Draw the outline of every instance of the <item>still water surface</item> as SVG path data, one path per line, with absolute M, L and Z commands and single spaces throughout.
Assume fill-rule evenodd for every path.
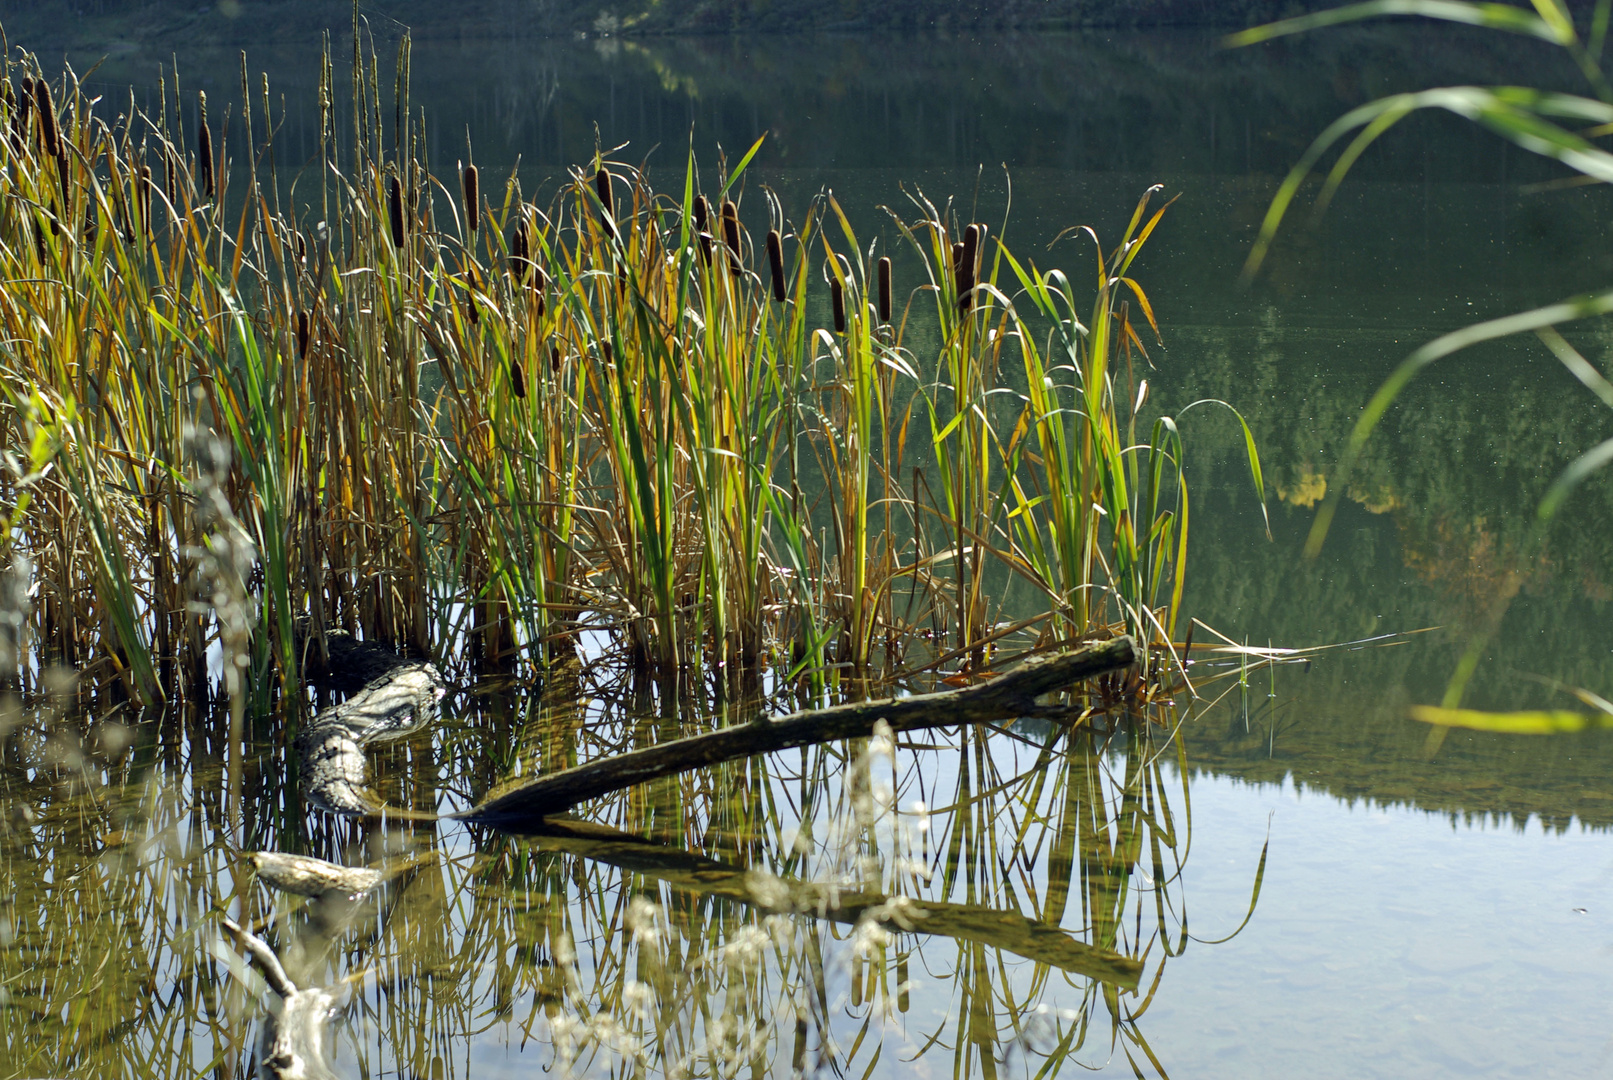
M 1182 713 L 1180 753 L 1165 728 L 1100 738 L 1030 728 L 777 755 L 609 799 L 586 816 L 660 846 L 591 835 L 514 839 L 447 825 L 355 826 L 309 812 L 277 782 L 272 726 L 246 775 L 242 822 L 225 819 L 216 723 L 193 715 L 134 727 L 132 747 L 86 760 L 78 780 L 38 768 L 46 736 L 18 731 L 8 744 L 0 854 L 0 1076 L 231 1076 L 252 1068 L 264 1007 L 217 930 L 216 912 L 263 920 L 296 981 L 345 985 L 334 1059 L 340 1077 L 489 1077 L 545 1070 L 703 1075 L 1064 1075 L 1599 1076 L 1613 1072 L 1608 977 L 1613 970 L 1613 744 L 1598 734 L 1537 740 L 1453 734 L 1434 751 L 1404 707 L 1438 699 L 1469 631 L 1511 596 L 1467 701 L 1483 708 L 1553 703 L 1549 679 L 1607 692 L 1613 569 L 1609 484 L 1591 483 L 1542 543 L 1530 535 L 1533 502 L 1565 463 L 1608 433 L 1590 397 L 1534 342 L 1505 343 L 1449 362 L 1413 387 L 1372 446 L 1319 561 L 1298 554 L 1327 471 L 1362 402 L 1398 359 L 1437 332 L 1600 285 L 1612 267 L 1603 193 L 1528 189 L 1552 174 L 1449 122 L 1410 123 L 1373 154 L 1320 227 L 1294 230 L 1255 289 L 1233 281 L 1277 178 L 1320 126 L 1365 97 L 1420 81 L 1523 79 L 1540 57 L 1463 36 L 1364 33 L 1229 56 L 1192 33 L 916 41 L 523 42 L 471 34 L 415 42 L 415 96 L 430 107 L 439 168 L 462 156 L 467 127 L 485 176 L 520 161 L 529 189 L 590 156 L 595 135 L 679 179 L 686 146 L 739 148 L 770 132 L 752 173 L 794 209 L 828 185 L 867 239 L 893 240 L 877 205 L 901 206 L 904 184 L 999 222 L 1014 249 L 1072 267 L 1091 255 L 1072 242 L 1041 250 L 1065 226 L 1090 223 L 1110 237 L 1148 184 L 1181 196 L 1140 266 L 1165 333 L 1152 376 L 1161 409 L 1212 396 L 1236 403 L 1256 431 L 1273 485 L 1268 542 L 1225 421 L 1187 421 L 1196 502 L 1189 612 L 1237 641 L 1298 647 L 1403 635 L 1238 678 L 1206 669 L 1208 703 Z M 702 723 L 603 674 L 577 686 L 460 688 L 437 731 L 377 757 L 377 781 L 394 806 L 461 808 L 505 779 Z M 403 869 L 369 901 L 292 904 L 254 883 L 242 852 L 274 848 Z M 828 883 L 884 902 L 876 922 L 778 912 L 790 882 Z M 314 111 L 310 49 L 252 51 L 287 95 L 287 142 Z M 116 45 L 96 85 L 151 88 L 164 46 Z M 223 96 L 239 80 L 234 51 L 179 56 L 188 84 Z M 1594 361 L 1609 353 L 1604 329 L 1570 335 Z

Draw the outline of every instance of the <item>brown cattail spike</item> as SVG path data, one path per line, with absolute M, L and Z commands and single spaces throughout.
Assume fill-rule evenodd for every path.
M 555 372 L 559 372 L 561 368 L 561 352 L 559 346 L 552 344 L 550 353 L 551 369 Z
M 739 274 L 742 268 L 740 238 L 740 231 L 737 207 L 731 200 L 724 200 L 721 207 L 724 242 L 728 250 L 730 266 L 733 273 Z
M 35 95 L 41 123 L 41 140 L 44 153 L 52 157 L 59 157 L 62 151 L 53 98 L 48 84 L 43 78 L 34 82 Z
M 145 235 L 150 236 L 152 232 L 151 214 L 153 181 L 150 166 L 142 165 L 139 172 L 139 179 L 136 198 L 141 225 Z
M 305 263 L 307 254 L 305 237 L 300 232 L 294 233 L 295 239 L 295 244 L 296 258 L 301 263 Z
M 838 333 L 844 333 L 846 329 L 846 311 L 843 286 L 838 278 L 831 278 L 830 285 L 831 308 L 834 330 Z
M 510 367 L 510 379 L 512 392 L 517 399 L 526 399 L 526 388 L 523 370 L 518 358 L 512 357 Z
M 877 264 L 877 301 L 880 323 L 887 324 L 891 322 L 893 306 L 892 275 L 892 265 L 890 257 L 882 257 Z
M 202 184 L 203 198 L 212 199 L 215 194 L 215 175 L 212 142 L 206 116 L 206 95 L 202 92 L 199 96 L 199 116 L 197 138 L 200 177 Z
M 20 96 L 13 114 L 13 146 L 18 154 L 23 153 L 31 128 L 33 104 L 33 79 L 25 74 L 20 81 Z
M 602 221 L 609 235 L 614 238 L 617 234 L 613 199 L 612 182 L 612 177 L 608 170 L 601 167 L 596 174 L 594 181 L 602 209 Z
M 479 227 L 479 179 L 478 170 L 475 165 L 469 165 L 463 170 L 462 185 L 467 223 L 470 231 L 475 234 Z
M 297 314 L 297 325 L 296 330 L 298 355 L 298 359 L 306 359 L 310 341 L 310 324 L 309 315 L 306 310 L 299 310 Z
M 786 297 L 781 237 L 777 230 L 769 230 L 766 239 L 766 248 L 771 276 L 771 281 L 774 300 L 779 303 L 783 303 Z
M 516 224 L 511 234 L 509 246 L 508 268 L 513 281 L 518 286 L 526 283 L 528 273 L 530 242 L 527 222 L 523 216 Z
M 693 217 L 703 264 L 709 268 L 713 257 L 713 241 L 710 231 L 710 217 L 709 204 L 705 196 L 701 195 L 696 197 L 693 208 Z
M 964 229 L 961 254 L 957 264 L 957 290 L 959 298 L 960 311 L 966 313 L 971 309 L 973 298 L 972 294 L 975 289 L 982 228 L 975 224 L 971 224 Z
M 402 184 L 400 178 L 395 174 L 389 178 L 389 212 L 392 242 L 395 248 L 401 250 L 405 242 L 405 225 Z

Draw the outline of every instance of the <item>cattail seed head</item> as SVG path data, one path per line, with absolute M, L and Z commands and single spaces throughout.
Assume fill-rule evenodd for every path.
M 52 95 L 48 82 L 42 78 L 34 82 L 34 91 L 41 124 L 41 140 L 44 153 L 52 157 L 58 157 L 62 152 L 56 114 Z
M 529 261 L 530 243 L 528 226 L 524 214 L 517 222 L 512 231 L 509 244 L 508 267 L 510 275 L 517 286 L 525 284 L 529 271 Z
M 956 268 L 960 311 L 966 313 L 971 309 L 973 301 L 973 291 L 976 286 L 982 227 L 975 224 L 971 224 L 965 228 Z
M 479 176 L 477 167 L 473 164 L 464 168 L 462 176 L 462 185 L 467 223 L 470 231 L 475 234 L 479 227 Z
M 136 191 L 136 199 L 141 225 L 145 235 L 150 236 L 152 232 L 151 214 L 153 181 L 150 166 L 142 165 L 139 172 L 139 180 Z
M 391 235 L 394 247 L 401 250 L 405 242 L 405 225 L 402 183 L 398 175 L 394 174 L 389 179 L 389 211 Z
M 766 249 L 769 264 L 774 301 L 783 303 L 786 297 L 781 237 L 777 230 L 770 230 L 766 237 Z
M 953 269 L 955 290 L 960 310 L 967 311 L 969 307 L 967 296 L 968 290 L 973 286 L 964 264 L 965 248 L 963 243 L 959 242 L 953 244 Z
M 724 241 L 729 253 L 730 269 L 737 275 L 742 270 L 739 221 L 736 205 L 730 200 L 724 200 L 721 207 Z
M 20 81 L 20 96 L 13 114 L 14 149 L 21 155 L 31 130 L 33 102 L 33 79 L 25 74 Z
M 299 232 L 294 233 L 296 258 L 301 263 L 306 263 L 307 252 L 305 236 Z
M 843 286 L 838 278 L 831 278 L 830 285 L 831 313 L 835 332 L 843 334 L 846 330 L 846 311 Z
M 612 183 L 612 176 L 607 168 L 601 167 L 596 174 L 594 181 L 596 189 L 602 208 L 602 221 L 609 235 L 613 238 L 617 236 L 613 198 Z
M 710 267 L 713 256 L 713 241 L 710 231 L 710 218 L 709 203 L 704 195 L 700 195 L 695 198 L 693 209 L 693 218 L 697 234 L 698 243 L 704 265 Z
M 893 306 L 892 273 L 892 265 L 890 257 L 882 257 L 877 263 L 877 303 L 880 322 L 886 324 L 891 323 Z
M 215 175 L 212 142 L 206 116 L 206 96 L 204 92 L 199 94 L 200 105 L 197 138 L 197 148 L 202 189 L 204 198 L 211 199 L 215 196 Z
M 298 310 L 297 315 L 297 323 L 296 328 L 298 359 L 306 359 L 310 342 L 310 326 L 309 313 L 305 310 Z
M 559 372 L 561 368 L 561 352 L 559 346 L 555 344 L 551 344 L 550 356 L 551 370 L 555 372 Z
M 96 204 L 92 201 L 85 206 L 85 218 L 83 228 L 83 240 L 86 245 L 93 247 L 99 237 L 99 216 Z
M 510 379 L 512 392 L 517 399 L 526 399 L 526 388 L 523 370 L 518 358 L 512 357 L 510 365 Z

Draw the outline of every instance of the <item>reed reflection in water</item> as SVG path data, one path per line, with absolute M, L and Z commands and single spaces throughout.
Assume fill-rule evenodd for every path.
M 253 927 L 274 946 L 298 987 L 329 986 L 338 1005 L 332 1066 L 335 1076 L 486 1076 L 540 1065 L 581 1075 L 898 1074 L 923 1057 L 929 1070 L 988 1076 L 1005 1067 L 1050 1075 L 1074 1062 L 1166 1070 L 1149 1049 L 1145 1016 L 1170 960 L 1187 946 L 1182 878 L 1191 830 L 1175 716 L 1126 719 L 1106 733 L 1028 724 L 834 744 L 718 767 L 627 792 L 524 838 L 479 832 L 446 823 L 337 822 L 298 808 L 277 750 L 247 761 L 239 820 L 229 817 L 221 768 L 196 715 L 136 725 L 127 747 L 98 750 L 101 724 L 78 731 L 54 715 L 23 716 L 8 741 L 0 987 L 4 1075 L 249 1076 L 259 1066 L 258 1032 L 272 997 L 219 931 L 224 915 Z M 489 784 L 621 746 L 661 740 L 708 721 L 673 706 L 647 710 L 625 684 L 460 694 L 438 731 L 382 751 L 373 764 L 389 805 L 447 809 L 482 795 Z M 253 880 L 249 851 L 299 851 L 390 871 L 387 882 L 366 897 L 289 898 Z M 69 740 L 78 745 L 76 764 L 59 756 Z M 1256 893 L 1263 864 L 1247 868 Z

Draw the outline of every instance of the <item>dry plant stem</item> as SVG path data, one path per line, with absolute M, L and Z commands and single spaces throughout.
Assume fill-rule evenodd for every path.
M 1122 636 L 1061 655 L 1032 658 L 1016 670 L 970 688 L 904 698 L 844 705 L 740 725 L 623 754 L 545 776 L 458 816 L 467 820 L 508 828 L 565 810 L 607 793 L 713 764 L 831 740 L 869 736 L 876 721 L 883 720 L 896 732 L 1009 720 L 1033 709 L 1038 696 L 1068 687 L 1080 680 L 1129 666 L 1137 658 L 1131 638 Z

